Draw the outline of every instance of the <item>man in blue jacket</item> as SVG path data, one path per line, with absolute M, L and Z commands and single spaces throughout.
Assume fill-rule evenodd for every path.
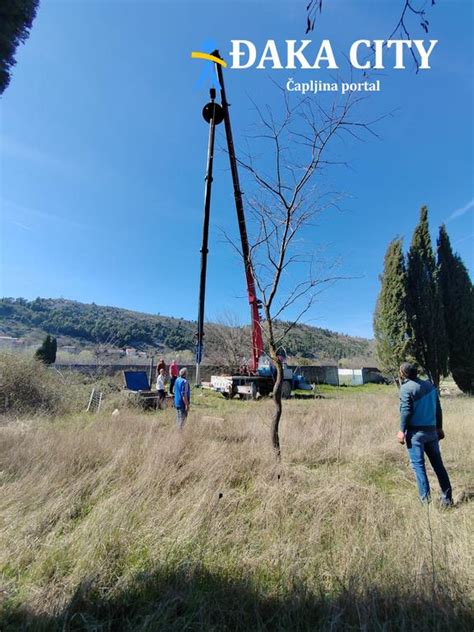
M 180 430 L 184 427 L 188 414 L 190 403 L 190 386 L 187 378 L 187 372 L 186 368 L 182 368 L 179 372 L 179 376 L 174 385 L 174 399 L 177 416 L 177 425 Z
M 437 390 L 429 380 L 420 380 L 417 375 L 417 367 L 409 363 L 403 363 L 400 367 L 400 376 L 402 383 L 400 390 L 400 430 L 397 436 L 398 441 L 402 444 L 406 443 L 412 467 L 415 473 L 420 497 L 423 504 L 430 501 L 430 488 L 425 466 L 424 454 L 426 453 L 437 477 L 441 490 L 441 502 L 443 506 L 452 506 L 452 490 L 449 478 L 443 463 L 439 447 L 439 441 L 445 437 L 442 427 L 442 412 Z

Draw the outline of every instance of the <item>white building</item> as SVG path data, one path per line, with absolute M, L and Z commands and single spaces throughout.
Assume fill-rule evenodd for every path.
M 362 369 L 343 369 L 339 368 L 338 371 L 339 386 L 358 386 L 363 385 L 363 378 Z

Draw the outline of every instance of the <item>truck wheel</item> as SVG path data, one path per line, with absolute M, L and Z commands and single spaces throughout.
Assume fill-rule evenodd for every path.
M 292 390 L 291 386 L 291 382 L 287 380 L 284 380 L 282 386 L 282 398 L 285 399 L 289 399 L 291 395 L 291 390 Z

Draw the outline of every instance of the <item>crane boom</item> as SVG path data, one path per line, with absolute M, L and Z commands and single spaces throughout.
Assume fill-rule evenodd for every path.
M 234 197 L 238 221 L 247 287 L 248 299 L 250 307 L 251 317 L 252 347 L 252 360 L 251 367 L 252 371 L 257 371 L 259 359 L 264 352 L 263 341 L 258 301 L 247 233 L 245 217 L 236 159 L 229 113 L 229 106 L 226 96 L 222 69 L 222 65 L 215 63 L 219 84 L 224 118 L 224 122 L 234 193 Z M 211 54 L 221 59 L 219 52 L 216 50 Z
M 201 251 L 201 260 L 198 313 L 196 341 L 196 369 L 195 382 L 199 387 L 201 383 L 200 372 L 200 367 L 202 360 L 204 336 L 205 297 L 209 230 L 212 185 L 213 177 L 214 144 L 215 138 L 215 126 L 221 123 L 223 119 L 222 108 L 215 102 L 216 92 L 215 88 L 210 88 L 210 95 L 211 101 L 203 109 L 203 117 L 209 124 L 208 152 L 207 161 L 205 183 L 205 196 L 203 230 Z

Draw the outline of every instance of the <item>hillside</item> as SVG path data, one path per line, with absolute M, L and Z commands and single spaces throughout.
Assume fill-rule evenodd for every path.
M 166 316 L 146 314 L 121 308 L 82 303 L 70 300 L 38 298 L 32 301 L 21 298 L 2 298 L 0 302 L 0 334 L 22 338 L 29 344 L 37 344 L 47 332 L 58 337 L 60 345 L 74 344 L 82 348 L 103 345 L 116 348 L 130 346 L 143 350 L 154 349 L 164 351 L 194 351 L 195 322 Z M 311 360 L 336 360 L 358 357 L 370 358 L 372 353 L 372 342 L 368 339 L 353 337 L 306 325 L 299 325 L 286 337 L 285 350 L 289 356 Z M 250 337 L 246 328 L 240 328 L 210 324 L 207 331 L 207 356 L 214 354 L 232 338 L 241 353 L 248 355 L 249 350 L 245 348 Z

